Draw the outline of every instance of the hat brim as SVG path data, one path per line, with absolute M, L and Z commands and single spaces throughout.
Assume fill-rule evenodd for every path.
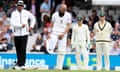
M 104 17 L 106 15 L 102 15 L 99 17 Z

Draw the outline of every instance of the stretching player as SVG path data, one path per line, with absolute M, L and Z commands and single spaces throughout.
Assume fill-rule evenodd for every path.
M 47 50 L 49 53 L 53 53 L 55 47 L 58 42 L 58 49 L 57 62 L 56 69 L 61 70 L 62 70 L 63 65 L 64 57 L 66 51 L 67 33 L 69 31 L 71 22 L 72 21 L 71 18 L 71 14 L 66 11 L 67 10 L 67 6 L 65 4 L 61 4 L 59 11 L 54 13 L 52 16 L 52 26 L 53 24 L 52 31 L 50 37 L 47 42 Z

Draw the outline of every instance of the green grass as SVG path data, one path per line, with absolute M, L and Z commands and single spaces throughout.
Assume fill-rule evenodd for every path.
M 75 70 L 64 70 L 60 71 L 54 70 L 0 70 L 0 72 L 120 72 L 120 71 L 103 71 L 105 70 L 99 71 L 87 71 Z

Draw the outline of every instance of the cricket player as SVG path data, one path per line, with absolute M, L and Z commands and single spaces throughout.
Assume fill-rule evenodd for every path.
M 62 70 L 63 65 L 64 57 L 66 50 L 67 35 L 67 33 L 69 30 L 71 25 L 72 19 L 71 14 L 66 11 L 67 10 L 67 6 L 65 4 L 61 4 L 59 11 L 54 13 L 52 16 L 52 31 L 50 37 L 47 42 L 47 50 L 49 53 L 53 53 L 54 49 L 57 43 L 58 45 L 58 49 L 57 62 L 56 69 L 61 70 Z
M 81 16 L 79 16 L 78 19 L 78 24 L 75 24 L 77 25 L 73 27 L 72 34 L 72 39 L 71 44 L 72 42 L 72 49 L 73 47 L 76 51 L 76 61 L 79 69 L 85 69 L 86 68 L 87 70 L 88 66 L 88 63 L 89 61 L 87 48 L 89 43 L 90 43 L 90 37 L 89 30 L 87 25 L 83 24 L 83 20 Z M 80 56 L 82 56 L 79 54 L 82 54 L 84 59 L 83 63 L 84 63 L 82 67 L 81 58 Z
M 102 68 L 102 53 L 104 53 L 105 65 L 105 70 L 108 70 L 109 72 L 110 63 L 109 58 L 110 44 L 110 36 L 112 31 L 112 27 L 110 23 L 105 20 L 105 13 L 103 12 L 101 12 L 99 16 L 99 21 L 95 23 L 94 27 L 94 31 L 96 39 L 96 47 L 97 61 L 97 70 L 101 70 Z

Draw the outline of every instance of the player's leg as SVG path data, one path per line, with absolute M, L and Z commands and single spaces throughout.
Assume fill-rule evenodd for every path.
M 81 59 L 80 55 L 81 57 L 80 53 L 81 55 L 81 48 L 79 43 L 77 43 L 76 46 L 75 50 L 76 48 L 76 56 L 75 54 L 76 62 L 79 70 L 80 69 L 81 69 L 82 64 Z
M 66 47 L 67 35 L 66 37 L 65 35 L 63 39 L 58 41 L 58 51 L 57 60 L 56 69 L 61 70 L 62 70 L 63 66 L 64 58 L 66 51 Z
M 101 70 L 102 68 L 102 45 L 100 43 L 96 43 L 96 48 L 97 60 L 97 70 Z
M 81 42 L 81 52 L 83 56 L 84 61 L 83 59 L 84 67 L 85 68 L 87 69 L 88 67 L 89 57 L 88 52 L 86 46 L 87 48 L 86 43 L 87 42 Z
M 53 53 L 58 40 L 57 36 L 53 34 L 51 34 L 50 37 L 51 38 L 46 41 L 46 46 L 48 53 Z
M 110 61 L 109 57 L 110 49 L 110 45 L 111 44 L 108 43 L 104 44 L 104 49 L 103 47 L 104 54 L 105 66 L 105 70 L 109 70 L 110 66 L 110 62 L 109 59 Z

